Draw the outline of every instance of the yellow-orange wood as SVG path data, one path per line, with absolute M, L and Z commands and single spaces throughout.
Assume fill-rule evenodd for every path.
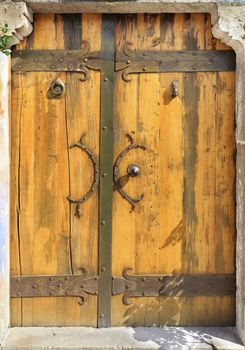
M 137 163 L 141 169 L 141 175 L 128 181 L 124 188 L 132 197 L 144 193 L 144 197 L 131 214 L 129 204 L 115 191 L 113 197 L 112 274 L 120 276 L 125 267 L 131 267 L 136 273 L 208 273 L 227 274 L 235 272 L 235 215 L 234 182 L 235 178 L 234 105 L 235 77 L 234 72 L 202 73 L 175 73 L 133 74 L 131 83 L 123 81 L 120 72 L 116 74 L 114 129 L 115 135 L 114 158 L 129 144 L 125 133 L 132 133 L 136 141 L 146 146 L 148 150 L 134 150 L 123 159 L 120 166 L 120 175 L 125 176 L 128 164 Z M 77 141 L 85 133 L 84 140 L 99 158 L 100 96 L 100 72 L 91 71 L 90 81 L 82 82 L 82 73 L 14 73 L 12 83 L 11 158 L 11 275 L 64 274 L 80 274 L 79 268 L 84 265 L 89 268 L 90 274 L 97 275 L 98 251 L 98 192 L 81 206 L 82 214 L 80 219 L 74 216 L 75 207 L 67 201 L 67 194 L 78 197 L 89 188 L 92 178 L 92 165 L 86 154 L 77 149 L 69 149 L 70 144 Z M 151 15 L 138 15 L 116 16 L 116 47 L 121 50 L 125 41 L 132 41 L 134 49 L 161 50 L 228 49 L 225 45 L 212 37 L 210 16 L 202 14 L 173 14 Z M 235 297 L 184 297 L 134 298 L 134 305 L 126 306 L 121 302 L 121 296 L 112 296 L 112 325 L 233 325 L 235 317 Z M 80 49 L 82 40 L 89 40 L 93 52 L 101 49 L 101 15 L 36 15 L 34 33 L 19 45 L 17 49 Z M 35 298 L 11 299 L 12 326 L 48 326 L 74 325 L 97 326 L 97 296 L 89 296 L 87 305 L 79 306 L 76 298 Z M 65 98 L 54 100 L 47 97 L 49 86 L 58 77 L 66 84 Z M 179 95 L 174 100 L 171 96 L 172 80 L 177 80 Z
M 69 145 L 78 141 L 83 133 L 85 141 L 98 158 L 99 154 L 100 83 L 100 72 L 91 72 L 91 79 L 85 82 L 81 81 L 82 75 L 75 73 L 40 73 L 13 74 L 13 108 L 11 128 L 12 145 L 11 184 L 11 199 L 12 203 L 11 218 L 11 275 L 64 274 L 81 274 L 80 267 L 86 265 L 91 274 L 97 275 L 98 243 L 98 193 L 94 194 L 89 200 L 82 205 L 82 214 L 80 219 L 74 216 L 75 206 L 71 205 L 66 198 L 69 194 L 76 198 L 87 191 L 92 181 L 92 168 L 91 161 L 86 154 L 77 149 L 69 149 Z M 101 40 L 101 15 L 78 15 L 70 16 L 36 15 L 34 32 L 20 48 L 43 49 L 80 49 L 81 39 L 90 41 L 91 50 L 100 50 Z M 11 311 L 12 326 L 82 325 L 97 326 L 97 297 L 89 297 L 87 305 L 79 306 L 76 298 L 35 298 L 13 299 Z M 46 98 L 51 84 L 58 77 L 65 83 L 66 91 L 65 98 L 55 100 Z
M 234 88 L 235 74 L 230 72 L 208 73 L 171 73 L 131 75 L 132 82 L 124 82 L 118 73 L 117 82 L 115 124 L 115 158 L 127 143 L 124 135 L 128 132 L 133 132 L 137 141 L 147 146 L 147 151 L 132 151 L 122 162 L 120 170 L 121 177 L 125 175 L 129 163 L 138 163 L 142 169 L 140 177 L 130 179 L 125 186 L 125 191 L 134 196 L 144 192 L 144 197 L 133 213 L 129 213 L 131 206 L 115 192 L 113 208 L 113 275 L 120 275 L 125 267 L 131 267 L 134 274 L 141 273 L 149 274 L 156 273 L 234 273 L 235 236 L 234 165 L 235 144 L 234 139 Z M 112 299 L 113 311 L 113 325 L 200 325 L 204 326 L 221 325 L 233 325 L 235 317 L 235 297 L 189 297 L 134 298 L 134 305 L 126 306 L 121 303 L 121 296 Z M 161 15 L 137 15 L 122 17 L 118 22 L 116 29 L 116 47 L 121 48 L 126 41 L 132 41 L 135 49 L 158 50 L 170 50 L 227 49 L 227 47 L 212 37 L 210 17 L 202 14 L 165 14 Z M 174 100 L 171 96 L 171 85 L 174 80 L 178 81 L 179 95 Z

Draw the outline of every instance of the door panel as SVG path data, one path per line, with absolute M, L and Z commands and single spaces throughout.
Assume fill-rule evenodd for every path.
M 145 144 L 147 151 L 133 150 L 122 160 L 119 171 L 127 193 L 134 196 L 144 193 L 144 197 L 137 205 L 134 211 L 130 213 L 130 204 L 116 192 L 114 193 L 113 214 L 113 232 L 112 263 L 113 275 L 120 275 L 125 267 L 131 267 L 134 274 L 232 274 L 235 270 L 234 258 L 235 248 L 234 156 L 235 152 L 234 129 L 234 103 L 235 77 L 233 72 L 200 72 L 196 73 L 151 73 L 131 74 L 131 82 L 125 82 L 118 73 L 116 80 L 115 141 L 115 158 L 128 143 L 125 133 L 132 132 L 137 143 Z M 133 299 L 133 305 L 125 306 L 121 300 L 121 295 L 112 298 L 112 315 L 113 325 L 203 325 L 233 325 L 235 317 L 235 301 L 233 296 L 213 297 L 145 297 Z M 228 49 L 210 36 L 211 28 L 209 15 L 177 15 L 143 15 L 122 17 L 118 22 L 116 28 L 116 41 L 117 49 L 121 50 L 125 41 L 131 41 L 135 50 L 195 50 Z M 141 176 L 125 180 L 128 164 L 137 163 L 141 169 Z M 171 83 L 178 80 L 178 95 L 175 99 L 171 97 Z
M 36 15 L 34 33 L 17 47 L 12 60 L 13 78 L 12 82 L 11 161 L 11 314 L 13 326 L 101 326 L 119 325 L 145 326 L 160 325 L 233 326 L 235 321 L 235 193 L 235 145 L 234 116 L 235 86 L 234 57 L 223 51 L 231 49 L 212 37 L 210 16 L 203 14 L 121 15 L 41 15 Z M 180 51 L 194 64 L 189 71 L 180 59 L 173 63 L 175 70 L 161 64 L 168 52 L 152 63 L 145 53 L 137 64 L 133 56 L 144 51 Z M 52 84 L 57 78 L 64 83 L 65 93 L 57 99 L 50 91 Z M 211 50 L 221 52 L 215 66 L 223 67 L 227 57 L 233 60 L 227 69 L 214 71 Z M 119 69 L 121 65 L 143 65 L 127 76 Z M 129 164 L 137 164 L 141 170 L 139 176 L 131 177 L 127 174 Z M 177 282 L 178 276 L 183 280 L 193 275 L 193 289 L 190 282 L 180 289 Z M 96 176 L 99 184 L 88 198 L 84 198 Z M 137 283 L 122 275 L 126 268 L 132 268 L 129 274 L 136 275 Z M 128 47 L 132 56 L 124 57 L 125 42 L 133 42 Z M 169 275 L 173 285 L 164 297 L 162 291 L 168 284 Z M 216 285 L 209 285 L 209 277 L 221 276 Z M 199 50 L 206 50 L 201 71 Z M 131 288 L 141 289 L 135 298 L 130 298 Z M 66 198 L 83 199 L 79 207 Z M 200 292 L 197 283 L 205 276 L 205 284 Z M 148 65 L 155 64 L 154 73 L 146 73 Z M 119 178 L 113 188 L 113 175 L 118 171 Z M 173 97 L 173 82 L 177 82 L 177 96 Z M 180 294 L 171 294 L 176 286 Z M 149 274 L 153 291 L 149 291 Z M 215 295 L 207 296 L 211 288 Z M 81 266 L 87 266 L 88 277 L 85 270 Z M 134 302 L 127 306 L 127 300 Z M 148 288 L 145 293 L 145 280 Z M 94 162 L 100 167 L 95 169 Z
M 97 193 L 90 197 L 81 207 L 81 218 L 74 217 L 75 205 L 69 203 L 67 195 L 78 198 L 88 190 L 93 179 L 93 169 L 91 161 L 86 153 L 76 148 L 68 148 L 73 143 L 78 141 L 84 133 L 84 141 L 98 158 L 99 154 L 100 100 L 100 72 L 91 71 L 90 80 L 82 83 L 83 73 L 51 72 L 13 73 L 13 107 L 11 135 L 12 139 L 12 163 L 11 168 L 12 178 L 11 257 L 11 275 L 74 274 L 81 274 L 80 267 L 86 265 L 89 269 L 90 274 L 97 274 L 98 252 L 98 198 Z M 97 326 L 97 296 L 88 296 L 87 305 L 78 306 L 78 298 L 62 297 L 12 299 L 11 313 L 13 326 L 41 326 L 78 325 Z M 91 50 L 100 50 L 101 42 L 101 15 L 72 15 L 66 16 L 36 15 L 34 32 L 19 49 L 79 49 L 81 45 L 81 38 L 90 39 Z M 65 99 L 47 99 L 47 94 L 53 81 L 58 78 L 62 80 L 66 87 Z

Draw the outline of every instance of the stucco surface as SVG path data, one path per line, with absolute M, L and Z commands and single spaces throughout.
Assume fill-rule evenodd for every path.
M 8 89 L 9 79 L 8 58 L 0 53 L 0 131 L 0 342 L 3 338 L 9 323 L 9 133 L 8 122 L 9 118 L 8 113 Z

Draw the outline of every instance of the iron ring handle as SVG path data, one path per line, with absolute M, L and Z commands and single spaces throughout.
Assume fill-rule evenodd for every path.
M 117 190 L 123 199 L 127 200 L 131 205 L 131 210 L 132 212 L 135 208 L 136 204 L 142 200 L 144 196 L 144 194 L 139 195 L 138 197 L 134 198 L 127 194 L 123 189 L 118 186 L 119 176 L 118 170 L 122 159 L 124 158 L 127 153 L 134 149 L 139 149 L 146 150 L 146 147 L 143 145 L 135 143 L 134 138 L 131 134 L 127 133 L 126 136 L 129 140 L 130 141 L 130 145 L 125 148 L 118 156 L 114 164 L 113 171 L 113 178 L 114 184 Z M 140 170 L 138 165 L 134 164 L 131 164 L 128 168 L 128 175 L 132 177 L 136 176 L 138 175 Z M 136 170 L 137 174 L 133 176 L 129 174 L 130 170 L 130 166 L 131 168 L 136 167 L 139 169 L 133 169 Z
M 65 90 L 65 86 L 63 82 L 62 83 L 61 79 L 57 78 L 52 84 L 51 86 L 51 90 L 54 96 L 58 97 L 64 94 Z
M 78 148 L 86 152 L 91 160 L 93 165 L 94 175 L 92 183 L 88 191 L 78 199 L 75 199 L 70 196 L 71 195 L 67 196 L 67 198 L 70 203 L 72 203 L 76 204 L 76 210 L 75 215 L 79 218 L 81 213 L 80 206 L 94 193 L 98 186 L 99 180 L 99 171 L 98 162 L 96 157 L 89 147 L 83 142 L 83 137 L 82 135 L 79 141 L 79 142 L 70 145 L 69 149 L 70 148 L 78 147 Z

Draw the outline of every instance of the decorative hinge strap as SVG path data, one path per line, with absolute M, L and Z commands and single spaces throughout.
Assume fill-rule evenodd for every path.
M 126 268 L 123 272 L 123 277 L 113 277 L 112 291 L 112 295 L 124 294 L 123 297 L 123 304 L 130 305 L 128 298 L 136 297 L 171 296 L 187 297 L 188 296 L 223 296 L 235 294 L 236 288 L 236 280 L 235 275 L 200 274 L 180 275 L 132 275 L 127 273 L 132 269 Z
M 116 54 L 116 71 L 122 71 L 122 78 L 126 81 L 131 81 L 129 75 L 135 73 L 179 72 L 218 71 L 234 71 L 236 66 L 236 60 L 235 53 L 231 50 L 191 50 L 193 51 L 187 50 L 177 51 L 165 50 L 161 51 L 157 50 L 153 51 L 141 50 L 133 50 L 129 47 L 133 45 L 131 42 L 126 42 L 123 47 L 122 51 L 118 51 Z
M 72 296 L 80 298 L 79 304 L 85 304 L 87 301 L 87 294 L 98 295 L 98 276 L 88 276 L 88 270 L 83 266 L 83 275 L 49 275 L 27 276 L 17 276 L 11 277 L 11 298 L 28 297 L 59 297 Z

